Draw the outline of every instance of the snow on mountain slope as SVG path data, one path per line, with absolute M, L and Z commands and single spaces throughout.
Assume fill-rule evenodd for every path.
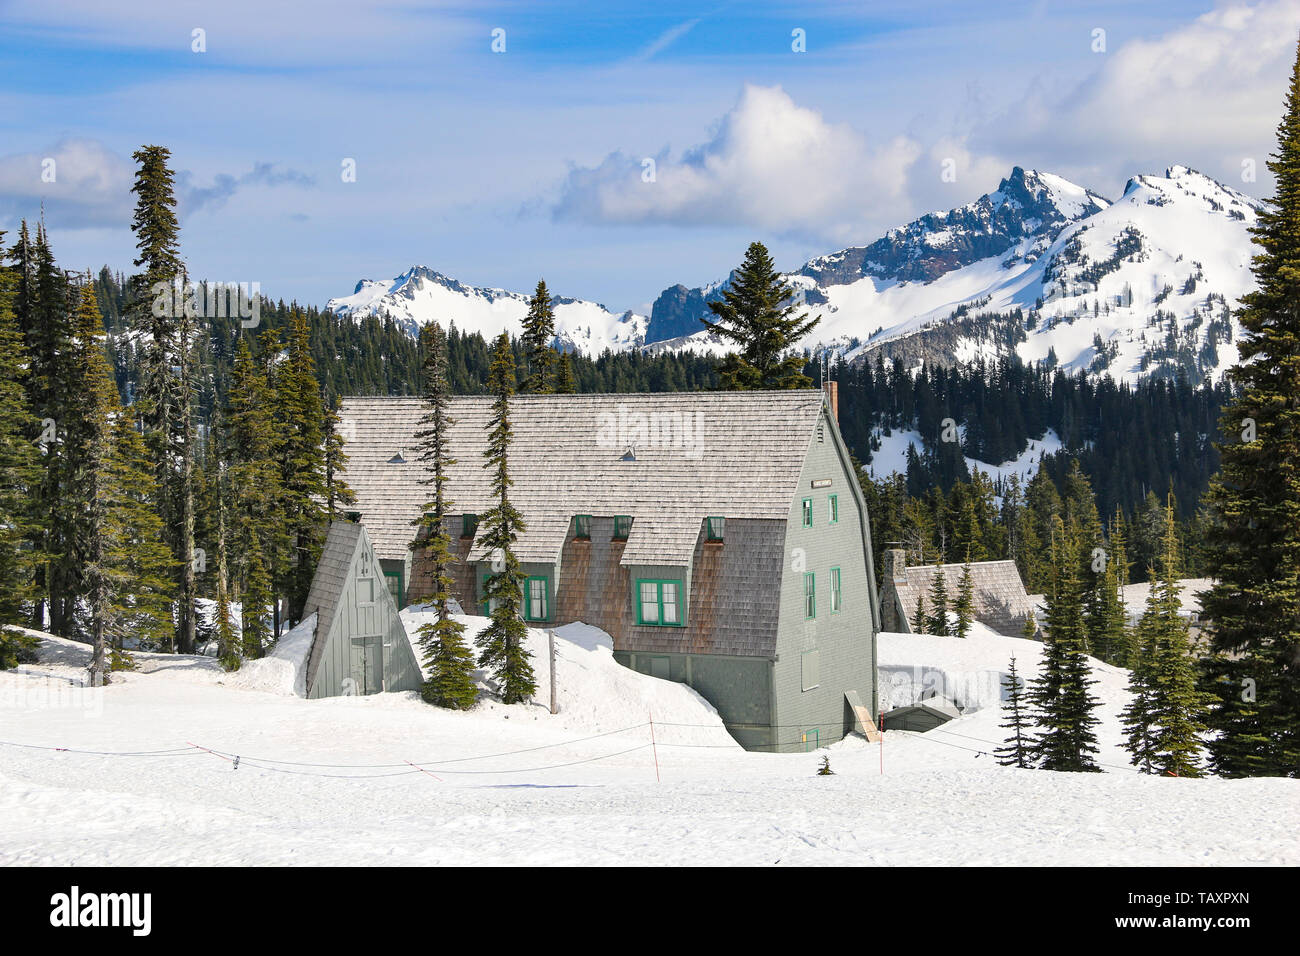
M 856 360 L 881 350 L 887 359 L 901 358 L 908 368 L 927 361 L 945 364 L 995 358 L 1012 351 L 1027 361 L 1053 361 L 1071 371 L 1104 372 L 1124 381 L 1185 371 L 1193 380 L 1216 380 L 1237 358 L 1232 343 L 1241 330 L 1228 313 L 1252 287 L 1250 230 L 1261 207 L 1258 201 L 1187 167 L 1173 166 L 1162 176 L 1136 176 L 1114 204 L 1055 175 L 1017 169 L 994 192 L 948 213 L 925 216 L 871 243 L 815 259 L 786 277 L 800 301 L 823 321 L 800 345 L 812 349 L 827 347 Z M 687 329 L 709 296 L 676 287 L 656 302 L 647 339 L 657 342 L 661 328 Z M 719 345 L 703 332 L 656 343 L 662 347 L 714 351 Z
M 1250 230 L 1262 205 L 1257 200 L 1184 166 L 1173 166 L 1162 175 L 1135 176 L 1115 203 L 1051 173 L 1014 168 L 997 189 L 951 211 L 929 213 L 867 244 L 815 258 L 785 277 L 799 302 L 822 322 L 799 346 L 814 350 L 829 348 L 854 361 L 879 352 L 912 368 L 924 362 L 952 364 L 1009 354 L 1127 381 L 1184 373 L 1196 381 L 1217 380 L 1237 357 L 1233 342 L 1241 330 L 1229 313 L 1252 287 Z M 629 310 L 618 314 L 595 302 L 556 298 L 557 337 L 563 346 L 594 355 L 606 348 L 723 353 L 728 346 L 701 329 L 700 320 L 726 289 L 729 279 L 692 289 L 672 285 L 655 300 L 649 318 Z M 505 329 L 518 334 L 528 297 L 516 292 L 468 286 L 424 267 L 414 267 L 391 281 L 362 280 L 349 296 L 329 300 L 328 307 L 341 315 L 390 314 L 413 333 L 432 317 L 490 337 Z
M 997 464 L 987 463 L 964 455 L 967 468 L 980 470 L 995 482 L 1016 474 L 1023 488 L 1037 472 L 1043 457 L 1060 451 L 1063 446 L 1059 436 L 1049 428 L 1041 439 L 1028 439 L 1026 449 L 1014 459 Z M 923 454 L 926 446 L 920 433 L 914 429 L 892 428 L 887 436 L 882 429 L 874 429 L 873 436 L 880 446 L 872 450 L 870 462 L 862 467 L 876 479 L 885 478 L 894 473 L 907 474 L 907 449 L 914 446 L 918 455 Z M 965 428 L 958 426 L 963 433 Z
M 505 330 L 518 336 L 528 309 L 528 296 L 510 291 L 469 286 L 422 266 L 415 266 L 391 281 L 361 280 L 351 295 L 328 300 L 327 308 L 338 314 L 359 318 L 369 315 L 389 315 L 415 336 L 421 326 L 434 319 L 446 326 L 453 322 L 461 332 L 480 332 L 488 340 Z M 557 339 L 561 347 L 595 355 L 606 349 L 621 350 L 643 344 L 648 318 L 629 311 L 617 314 L 596 303 L 553 295 Z

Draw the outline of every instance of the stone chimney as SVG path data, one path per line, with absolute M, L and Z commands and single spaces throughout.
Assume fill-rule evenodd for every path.
M 838 426 L 839 421 L 838 414 L 838 382 L 833 380 L 823 382 L 823 389 L 826 394 L 832 416 Z
M 905 551 L 900 548 L 891 548 L 885 550 L 882 555 L 882 580 L 897 584 L 902 584 L 906 582 L 905 570 L 906 566 L 906 558 Z

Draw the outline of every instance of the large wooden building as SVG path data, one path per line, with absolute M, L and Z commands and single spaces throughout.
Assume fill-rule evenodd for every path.
M 634 670 L 689 684 L 716 706 L 734 736 L 748 748 L 774 750 L 810 749 L 867 727 L 876 706 L 876 634 L 879 617 L 865 504 L 832 410 L 833 401 L 820 391 L 519 396 L 511 400 L 514 441 L 509 452 L 513 502 L 527 522 L 515 549 L 526 575 L 523 614 L 535 627 L 581 620 L 611 634 L 617 659 Z M 417 398 L 349 398 L 340 408 L 350 484 L 391 591 L 400 606 L 427 593 L 427 570 L 411 545 L 428 491 L 415 446 L 423 406 Z M 492 562 L 478 536 L 478 516 L 494 505 L 483 455 L 492 399 L 466 396 L 451 402 L 449 495 L 455 503 L 450 534 L 457 557 L 455 595 L 465 609 L 486 613 L 482 590 Z

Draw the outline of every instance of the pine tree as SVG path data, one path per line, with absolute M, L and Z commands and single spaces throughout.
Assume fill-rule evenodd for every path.
M 25 386 L 27 359 L 13 309 L 16 276 L 8 269 L 0 268 L 0 670 L 18 655 L 18 633 L 3 626 L 18 623 L 35 597 L 35 555 L 27 543 L 38 531 L 34 505 L 41 478 L 40 461 L 32 437 L 37 431 L 38 423 L 31 411 Z M 32 639 L 23 638 L 24 656 L 31 649 Z M 4 234 L 0 231 L 0 251 L 3 247 Z
M 928 624 L 928 619 L 925 613 L 923 596 L 918 593 L 916 606 L 912 626 L 913 633 L 922 634 L 927 632 Z
M 112 646 L 112 669 L 130 668 L 131 659 L 126 647 L 128 640 L 144 650 L 161 650 L 171 638 L 173 622 L 174 557 L 164 541 L 162 521 L 156 510 L 159 493 L 146 448 L 132 421 L 113 402 L 112 452 L 105 484 L 106 503 L 104 559 L 109 586 L 106 631 Z
M 38 227 L 34 241 L 28 240 L 24 223 L 16 253 L 20 275 L 15 306 L 27 344 L 29 400 L 40 430 L 32 438 L 40 443 L 43 472 L 37 491 L 38 527 L 31 543 L 39 564 L 35 585 L 43 592 L 33 606 L 32 626 L 41 630 L 47 626 L 44 619 L 47 606 L 49 631 L 67 637 L 75 636 L 74 611 L 78 603 L 79 573 L 75 548 L 80 501 L 70 490 L 73 466 L 67 458 L 65 442 L 68 425 L 81 410 L 79 371 L 73 359 L 74 322 L 67 276 L 57 266 L 42 222 Z
M 1011 656 L 1009 670 L 1002 684 L 1004 690 L 1003 713 L 1007 720 L 998 727 L 1008 730 L 1009 734 L 1003 746 L 995 749 L 994 755 L 1000 765 L 1027 768 L 1032 766 L 1031 759 L 1034 743 L 1030 730 L 1033 725 L 1028 713 L 1024 685 L 1017 672 L 1015 656 Z
M 496 505 L 480 517 L 480 540 L 484 549 L 493 556 L 493 572 L 487 579 L 485 596 L 491 607 L 491 622 L 478 636 L 480 666 L 491 668 L 504 703 L 518 703 L 527 699 L 536 691 L 529 653 L 524 646 L 527 628 L 520 616 L 524 578 L 514 551 L 518 533 L 525 528 L 522 517 L 510 500 L 509 489 L 513 485 L 508 472 L 508 456 L 513 437 L 510 415 L 510 397 L 514 391 L 515 366 L 508 336 L 503 332 L 496 340 L 489 377 L 489 390 L 495 396 L 484 467 L 491 471 L 492 492 Z
M 523 321 L 521 343 L 525 352 L 528 373 L 520 389 L 521 393 L 549 394 L 555 391 L 555 367 L 556 354 L 552 346 L 555 335 L 553 304 L 544 280 L 539 280 L 534 294 L 529 301 L 529 309 Z
M 1178 545 L 1171 497 L 1167 535 L 1163 547 L 1158 581 L 1153 582 L 1145 611 L 1138 628 L 1140 652 L 1129 681 L 1133 699 L 1122 715 L 1132 761 L 1146 772 L 1178 776 L 1200 776 L 1207 696 L 1198 689 L 1195 669 L 1189 646 L 1187 621 L 1181 616 Z
M 1300 315 L 1294 305 L 1300 298 L 1300 232 L 1294 226 L 1300 214 L 1300 55 L 1298 51 L 1278 133 L 1278 148 L 1267 165 L 1276 178 L 1273 202 L 1261 209 L 1252 237 L 1259 249 L 1252 266 L 1257 284 L 1235 313 L 1245 332 L 1238 344 L 1240 359 L 1230 374 L 1241 390 L 1222 416 L 1221 468 L 1206 497 L 1208 524 L 1204 570 L 1216 582 L 1201 598 L 1215 657 L 1208 666 L 1207 690 L 1216 696 L 1208 721 L 1217 736 L 1208 743 L 1212 769 L 1224 776 L 1267 775 L 1300 776 Z
M 246 587 L 242 594 L 241 615 L 241 632 L 242 656 L 247 659 L 259 659 L 273 640 L 272 588 L 271 576 L 263 559 L 260 542 L 254 535 L 247 543 L 247 559 L 248 563 Z
M 448 469 L 456 463 L 449 450 L 449 430 L 454 421 L 449 414 L 450 390 L 447 373 L 446 336 L 438 322 L 430 322 L 421 329 L 425 411 L 418 434 L 419 456 L 427 475 L 420 482 L 432 490 L 432 499 L 424 505 L 424 516 L 415 522 L 423 527 L 423 537 L 414 543 L 424 551 L 424 565 L 430 569 L 431 593 L 421 601 L 435 605 L 436 619 L 419 627 L 419 638 L 428 674 L 421 692 L 425 700 L 434 705 L 466 710 L 477 701 L 477 688 L 474 678 L 474 656 L 464 640 L 464 625 L 451 617 L 449 607 L 453 582 L 450 567 L 453 561 L 448 524 L 453 503 L 447 493 Z
M 218 525 L 217 536 L 218 571 L 214 629 L 219 661 L 227 671 L 238 669 L 242 661 L 240 653 L 241 645 L 233 624 L 228 585 L 227 539 L 225 518 L 226 508 L 224 490 L 219 482 L 215 498 Z
M 1046 597 L 1046 632 L 1039 677 L 1033 681 L 1029 695 L 1041 733 L 1035 745 L 1035 756 L 1043 770 L 1080 771 L 1098 770 L 1092 756 L 1097 750 L 1094 728 L 1099 721 L 1091 712 L 1101 704 L 1088 689 L 1097 682 L 1090 677 L 1088 659 L 1082 648 L 1085 639 L 1082 590 L 1077 538 L 1066 534 L 1063 524 L 1058 517 L 1053 535 L 1052 585 Z
M 569 352 L 560 352 L 557 359 L 556 381 L 554 391 L 558 394 L 572 394 L 576 392 L 577 388 L 573 373 Z
M 1094 584 L 1087 597 L 1086 619 L 1085 628 L 1089 648 L 1095 656 L 1104 661 L 1119 666 L 1126 666 L 1128 642 L 1127 616 L 1119 591 L 1119 563 L 1114 554 L 1107 554 L 1104 570 L 1096 576 Z
M 730 287 L 724 290 L 722 300 L 707 303 L 717 321 L 701 320 L 709 331 L 737 347 L 717 368 L 722 389 L 734 390 L 808 388 L 813 383 L 803 372 L 805 361 L 801 354 L 788 354 L 820 321 L 820 317 L 808 318 L 806 311 L 795 315 L 796 308 L 790 301 L 793 292 L 781 278 L 766 247 L 755 241 L 748 248 L 743 262 L 733 275 Z
M 296 309 L 291 313 L 285 359 L 276 380 L 276 398 L 279 423 L 282 501 L 280 507 L 291 552 L 279 590 L 288 596 L 290 624 L 300 620 L 324 541 L 326 511 L 322 504 L 327 498 L 325 448 L 325 411 L 310 349 L 309 328 L 302 310 Z
M 325 408 L 325 488 L 327 519 L 333 521 L 339 508 L 356 503 L 356 496 L 345 480 L 344 475 L 349 458 L 345 450 L 346 443 L 343 435 L 339 432 L 340 418 L 337 400 L 333 400 Z
M 146 444 L 163 497 L 162 515 L 178 573 L 179 603 L 176 619 L 176 648 L 183 653 L 193 653 L 195 640 L 195 567 L 193 461 L 194 426 L 192 421 L 194 318 L 179 250 L 179 226 L 176 214 L 174 175 L 169 167 L 170 151 L 160 146 L 144 146 L 132 155 L 139 165 L 132 191 L 137 197 L 132 223 L 138 254 L 133 263 L 144 271 L 132 279 L 133 322 L 142 342 L 136 402 Z
M 947 636 L 951 626 L 948 617 L 948 601 L 945 575 L 940 565 L 936 564 L 932 578 L 929 596 L 930 612 L 926 619 L 926 627 L 925 632 L 932 635 Z
M 87 624 L 92 646 L 90 677 L 93 685 L 109 683 L 109 646 L 114 585 L 109 559 L 110 539 L 110 469 L 112 462 L 112 422 L 119 412 L 117 394 L 103 346 L 103 326 L 93 290 L 88 282 L 80 291 L 70 357 L 81 373 L 82 384 L 76 414 L 65 421 L 65 450 L 69 479 L 63 491 L 80 506 L 72 538 L 76 546 L 71 558 L 76 571 L 77 589 L 89 616 Z
M 956 613 L 956 623 L 955 636 L 962 638 L 967 638 L 974 618 L 974 590 L 969 561 L 963 565 L 962 573 L 959 584 L 957 599 L 954 603 L 954 609 Z

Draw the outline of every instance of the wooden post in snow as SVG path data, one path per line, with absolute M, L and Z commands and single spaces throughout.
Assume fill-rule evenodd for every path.
M 554 715 L 558 712 L 557 701 L 556 662 L 555 634 L 554 629 L 548 629 L 548 635 L 550 666 L 550 713 Z

